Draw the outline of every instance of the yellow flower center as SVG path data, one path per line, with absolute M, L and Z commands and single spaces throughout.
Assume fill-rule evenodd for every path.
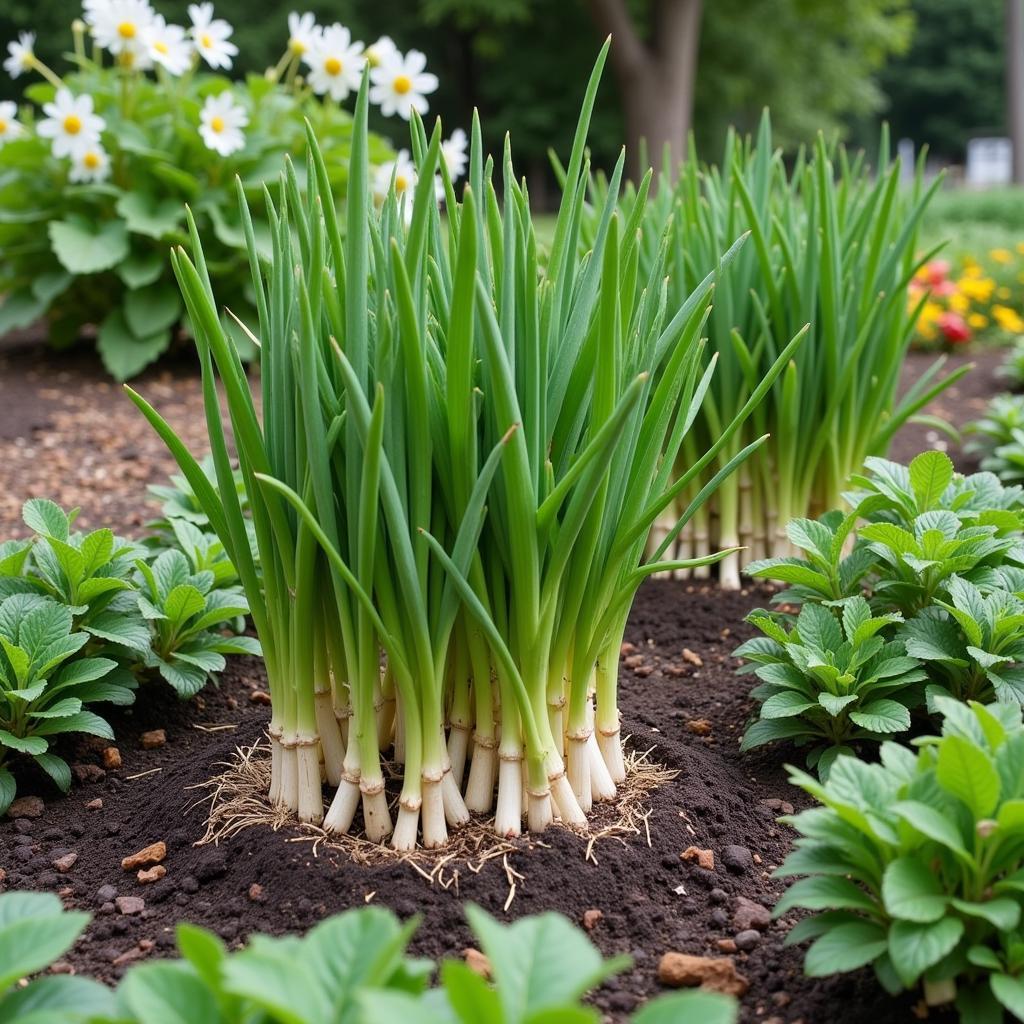
M 83 163 L 86 168 L 90 170 L 95 170 L 99 167 L 101 162 L 98 154 L 89 150 L 83 157 Z
M 341 61 L 335 57 L 332 56 L 327 58 L 324 62 L 324 69 L 330 76 L 336 76 L 340 74 L 343 66 Z
M 205 48 L 212 48 L 213 44 L 213 40 L 211 36 L 207 33 L 203 33 L 200 37 L 200 44 Z
M 369 49 L 365 51 L 366 62 L 370 68 L 374 68 L 380 66 L 380 59 L 375 50 Z
M 154 44 L 154 49 L 159 53 L 165 55 L 170 51 L 166 43 L 162 41 L 156 41 Z
M 306 52 L 307 48 L 305 44 L 299 39 L 293 37 L 289 41 L 289 48 L 292 53 L 300 56 Z
M 0 119 L 0 136 L 1 136 L 7 133 L 9 126 L 7 121 Z
M 408 186 L 407 178 L 403 175 L 397 175 L 395 179 L 395 186 L 396 192 L 404 192 Z
M 219 116 L 215 116 L 211 119 L 210 126 L 214 132 L 219 133 L 223 131 L 225 126 L 223 118 Z
M 119 24 L 118 27 L 118 34 L 124 39 L 133 39 L 136 35 L 136 27 L 134 23 L 125 21 Z
M 395 77 L 393 84 L 394 91 L 398 94 L 403 95 L 409 92 L 412 88 L 412 84 L 411 79 L 406 75 L 402 74 Z
M 64 119 L 63 124 L 63 128 L 66 134 L 72 135 L 76 135 L 81 131 L 82 125 L 81 119 L 77 115 L 69 114 Z

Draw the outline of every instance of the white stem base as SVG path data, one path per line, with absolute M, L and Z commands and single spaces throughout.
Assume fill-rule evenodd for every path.
M 584 735 L 573 734 L 568 738 L 566 768 L 567 778 L 581 810 L 585 814 L 592 810 L 592 790 L 590 760 L 587 749 L 588 738 L 592 733 Z
M 588 827 L 587 819 L 574 793 L 559 760 L 558 774 L 549 774 L 549 782 L 551 793 L 551 801 L 555 811 L 564 824 L 583 829 Z
M 616 784 L 622 784 L 626 778 L 625 765 L 619 729 L 607 733 L 599 728 L 596 733 L 599 749 L 612 781 Z
M 493 807 L 497 757 L 497 752 L 492 740 L 485 745 L 476 739 L 474 746 L 468 781 L 466 786 L 465 803 L 469 811 L 484 814 L 489 813 Z
M 281 791 L 283 763 L 282 756 L 282 749 L 279 735 L 271 734 L 271 777 L 268 798 L 271 806 L 279 806 L 281 802 Z
M 461 827 L 470 821 L 470 813 L 463 799 L 460 789 L 453 776 L 450 767 L 446 766 L 442 776 L 441 785 L 442 801 L 445 819 L 450 827 Z
M 298 817 L 301 822 L 319 825 L 323 819 L 323 797 L 321 787 L 319 757 L 319 741 L 314 737 L 303 737 L 296 748 L 297 788 L 297 805 Z
M 279 797 L 279 805 L 292 812 L 297 812 L 299 804 L 299 794 L 298 767 L 294 737 L 283 737 L 281 745 L 281 785 Z
M 385 790 L 382 781 L 376 781 L 368 786 L 364 777 L 360 784 L 361 789 L 364 826 L 367 838 L 374 842 L 381 842 L 391 834 L 393 830 L 392 823 Z
M 361 799 L 358 778 L 351 775 L 346 775 L 342 779 L 328 810 L 323 822 L 323 826 L 326 831 L 344 834 L 349 832 Z
M 617 796 L 617 788 L 603 757 L 597 740 L 596 733 L 592 731 L 587 741 L 587 755 L 590 765 L 590 777 L 592 801 L 607 802 L 614 801 Z
M 521 760 L 501 757 L 499 761 L 496 811 L 495 816 L 495 831 L 498 836 L 505 837 L 519 836 L 521 834 L 523 789 L 522 780 Z
M 421 778 L 423 800 L 421 813 L 422 821 L 423 843 L 425 848 L 432 849 L 441 847 L 447 842 L 448 834 L 445 816 L 441 780 L 425 776 Z
M 334 711 L 332 695 L 328 692 L 316 693 L 314 700 L 317 725 L 322 751 L 324 768 L 327 782 L 333 787 L 337 787 L 341 780 L 345 751 L 340 728 Z
M 527 822 L 530 832 L 542 832 L 553 822 L 553 813 L 552 800 L 549 793 L 538 793 L 528 792 Z
M 420 815 L 420 806 L 418 802 L 414 808 L 402 803 L 399 810 L 390 846 L 397 851 L 408 852 L 416 849 Z
M 729 591 L 738 591 L 741 587 L 741 582 L 739 568 L 739 552 L 732 552 L 722 559 L 719 565 L 719 579 L 721 589 Z M 735 541 L 727 538 L 720 538 L 720 547 L 727 547 L 734 546 Z

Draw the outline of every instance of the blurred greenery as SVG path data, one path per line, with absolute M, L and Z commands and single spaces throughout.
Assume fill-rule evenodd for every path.
M 403 49 L 422 49 L 442 84 L 431 100 L 432 111 L 441 114 L 447 128 L 468 127 L 473 106 L 479 107 L 489 147 L 499 146 L 506 129 L 515 137 L 516 152 L 535 189 L 546 179 L 536 172 L 547 167 L 548 146 L 564 154 L 570 142 L 583 84 L 600 42 L 583 0 L 312 0 L 297 7 L 312 10 L 321 21 L 340 21 L 367 43 L 386 33 Z M 840 130 L 850 120 L 870 118 L 885 102 L 874 75 L 889 56 L 909 45 L 912 29 L 908 0 L 719 0 L 704 5 L 694 131 L 703 152 L 717 152 L 728 124 L 752 127 L 765 104 L 771 107 L 778 140 L 785 146 L 811 138 L 817 129 Z M 287 8 L 264 0 L 215 0 L 216 12 L 234 25 L 240 71 L 260 71 L 276 62 L 285 45 Z M 0 7 L 0 44 L 26 29 L 38 32 L 37 52 L 60 68 L 60 53 L 71 46 L 69 23 L 81 10 L 73 0 L 5 0 Z M 595 163 L 608 167 L 616 156 L 624 134 L 614 77 L 606 74 L 590 138 Z M 154 6 L 169 20 L 187 24 L 187 0 L 154 0 Z M 629 0 L 640 32 L 647 30 L 651 0 Z M 20 97 L 20 84 L 0 75 L 0 99 Z M 376 126 L 395 137 L 395 122 Z
M 942 255 L 956 260 L 966 255 L 979 258 L 992 249 L 1000 248 L 1013 249 L 1017 243 L 1024 241 L 1024 188 L 1010 187 L 980 191 L 964 189 L 945 189 L 937 193 L 929 207 L 922 229 L 921 248 L 928 249 L 941 242 L 945 244 Z
M 888 98 L 888 105 L 882 112 L 892 126 L 894 138 L 911 137 L 919 146 L 927 142 L 932 153 L 962 164 L 968 138 L 979 135 L 1004 135 L 1005 129 L 1003 18 L 1004 0 L 912 0 L 917 25 L 908 51 L 888 63 L 880 77 L 879 86 Z

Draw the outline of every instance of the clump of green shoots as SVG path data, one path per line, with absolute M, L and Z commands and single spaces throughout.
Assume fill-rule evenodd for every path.
M 754 438 L 767 433 L 772 437 L 738 473 L 727 478 L 674 540 L 665 538 L 675 520 L 675 505 L 656 524 L 650 547 L 670 559 L 701 558 L 715 549 L 741 547 L 746 560 L 793 554 L 784 527 L 794 517 L 815 517 L 837 505 L 846 480 L 872 455 L 884 455 L 897 429 L 968 368 L 963 368 L 937 381 L 940 359 L 899 397 L 899 374 L 919 310 L 906 307 L 907 283 L 925 259 L 914 255 L 921 216 L 938 183 L 925 190 L 920 173 L 910 188 L 901 190 L 899 162 L 889 160 L 887 136 L 883 134 L 877 172 L 870 169 L 862 153 L 854 156 L 820 136 L 809 152 L 801 151 L 790 171 L 773 143 L 767 111 L 754 141 L 729 134 L 720 165 L 703 165 L 694 152 L 679 170 L 665 166 L 656 195 L 645 203 L 647 182 L 623 190 L 622 209 L 628 213 L 642 206 L 640 276 L 659 260 L 668 279 L 668 310 L 677 310 L 704 275 L 718 268 L 706 359 L 717 358 L 718 366 L 699 414 L 679 453 L 681 476 L 735 416 L 793 336 L 807 326 L 807 338 L 745 426 L 719 449 L 712 470 L 725 465 Z M 721 561 L 720 578 L 724 588 L 739 589 L 741 556 L 737 551 Z M 594 180 L 585 246 L 610 188 L 603 180 Z M 719 267 L 720 255 L 737 236 L 749 230 L 752 241 L 726 266 Z M 680 494 L 682 505 L 698 491 L 705 477 L 697 477 Z
M 714 275 L 704 275 L 684 301 L 671 304 L 667 247 L 651 262 L 640 255 L 641 200 L 627 216 L 619 208 L 620 157 L 585 254 L 580 246 L 589 169 L 584 142 L 607 46 L 588 85 L 548 261 L 541 266 L 527 189 L 516 177 L 508 144 L 498 164 L 485 156 L 474 124 L 468 185 L 458 199 L 440 154 L 441 134 L 412 121 L 418 183 L 397 182 L 378 210 L 369 194 L 365 82 L 358 98 L 344 224 L 336 212 L 323 162 L 311 131 L 303 194 L 291 170 L 267 205 L 272 215 L 273 258 L 264 266 L 249 231 L 259 348 L 262 419 L 206 276 L 200 240 L 173 255 L 201 358 L 216 485 L 144 398 L 131 395 L 166 442 L 239 575 L 264 651 L 272 701 L 272 800 L 335 832 L 347 832 L 361 810 L 365 834 L 401 849 L 438 846 L 472 813 L 493 814 L 498 835 L 544 829 L 553 819 L 584 828 L 593 799 L 612 799 L 625 774 L 616 697 L 618 651 L 632 598 L 643 579 L 663 564 L 643 558 L 650 525 L 688 490 L 669 540 L 765 438 L 734 443 L 741 426 L 792 357 L 800 338 L 785 346 L 700 456 L 679 473 L 679 458 L 715 372 L 702 353 Z M 255 538 L 254 555 L 227 454 L 233 436 Z M 383 756 L 401 769 L 401 792 L 394 822 L 385 793 Z M 679 568 L 712 563 L 723 555 L 707 551 Z M 320 776 L 335 790 L 324 816 Z M 435 199 L 435 177 L 446 195 L 443 220 Z M 217 398 L 218 377 L 227 395 L 226 422 Z

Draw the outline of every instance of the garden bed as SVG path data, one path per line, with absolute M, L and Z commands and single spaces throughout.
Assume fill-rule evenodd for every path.
M 62 891 L 68 904 L 97 914 L 67 964 L 110 980 L 134 960 L 171 950 L 174 924 L 185 919 L 209 926 L 233 943 L 254 931 L 303 931 L 327 914 L 372 901 L 427 920 L 412 950 L 427 955 L 459 954 L 471 942 L 459 905 L 467 899 L 508 918 L 553 908 L 579 923 L 587 910 L 603 912 L 591 935 L 605 953 L 630 953 L 635 967 L 599 989 L 594 1001 L 616 1022 L 660 988 L 656 978 L 658 958 L 668 949 L 712 956 L 741 930 L 734 916 L 740 896 L 770 908 L 784 887 L 769 877 L 789 849 L 789 830 L 775 821 L 782 801 L 801 802 L 786 782 L 782 751 L 739 757 L 738 736 L 750 710 L 748 678 L 737 678 L 728 652 L 749 633 L 741 618 L 766 597 L 756 591 L 732 594 L 680 581 L 651 581 L 641 591 L 630 621 L 622 671 L 621 705 L 630 748 L 679 774 L 647 797 L 650 814 L 637 835 L 600 840 L 592 850 L 598 864 L 584 863 L 588 840 L 556 828 L 487 863 L 454 861 L 431 884 L 407 863 L 357 864 L 298 830 L 254 826 L 219 845 L 195 845 L 205 834 L 207 784 L 240 749 L 261 741 L 270 710 L 251 695 L 266 688 L 262 665 L 254 659 L 234 659 L 219 686 L 182 705 L 162 684 L 134 708 L 110 715 L 123 762 L 117 770 L 101 768 L 100 744 L 71 748 L 82 781 L 62 800 L 44 779 L 25 772 L 19 795 L 38 795 L 46 801 L 41 817 L 0 822 L 0 862 L 7 887 Z M 162 479 L 172 467 L 165 450 L 131 406 L 91 363 L 64 356 L 56 372 L 52 358 L 35 349 L 16 349 L 0 356 L 0 522 L 5 536 L 22 533 L 18 513 L 22 499 L 44 494 L 83 508 L 81 523 L 132 531 L 150 516 L 142 497 L 145 483 Z M 893 1021 L 909 1019 L 910 1002 L 889 999 L 866 972 L 821 981 L 802 977 L 802 950 L 781 948 L 787 921 L 768 926 L 751 950 L 734 953 L 737 969 L 751 981 L 741 1019 L 816 1022 Z M 142 377 L 138 389 L 157 403 L 196 451 L 205 436 L 200 394 L 190 365 L 173 365 Z M 993 373 L 1002 353 L 984 351 L 972 357 L 980 367 L 941 398 L 937 411 L 959 424 L 976 416 L 997 385 Z M 166 878 L 141 886 L 120 859 L 159 839 L 167 842 Z M 928 444 L 925 428 L 911 427 L 897 438 L 893 457 L 906 459 Z M 690 846 L 714 853 L 715 869 L 709 872 L 679 855 Z M 142 897 L 145 909 L 127 915 L 112 905 L 115 896 Z M 142 733 L 165 729 L 167 745 L 143 750 Z M 905 372 L 915 376 L 932 357 L 913 355 Z M 65 873 L 52 865 L 73 851 L 78 857 Z

